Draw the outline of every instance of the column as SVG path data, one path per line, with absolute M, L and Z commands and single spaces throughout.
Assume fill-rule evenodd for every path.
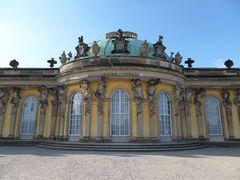
M 205 90 L 203 89 L 196 89 L 195 92 L 194 102 L 195 106 L 197 119 L 198 125 L 198 131 L 199 139 L 202 140 L 207 138 L 204 135 L 203 117 L 202 100 L 202 99 L 205 95 Z
M 143 102 L 144 98 L 142 90 L 142 84 L 140 80 L 141 79 L 135 79 L 133 80 L 132 81 L 132 87 L 134 94 L 134 98 L 136 102 L 137 108 L 137 115 L 136 113 L 137 119 L 137 140 L 141 141 L 143 138 Z
M 12 138 L 14 137 L 14 129 L 17 115 L 19 104 L 20 98 L 19 93 L 20 95 L 20 89 L 18 88 L 14 88 L 12 91 L 12 96 L 10 102 L 12 105 L 11 112 L 10 123 L 9 136 L 7 137 Z
M 3 125 L 3 124 L 5 113 L 6 108 L 9 97 L 8 92 L 9 91 L 5 88 L 1 88 L 0 91 L 0 137 L 2 137 Z
M 105 96 L 106 82 L 107 82 L 105 77 L 101 77 L 100 81 L 99 79 L 98 81 L 98 85 L 97 89 L 95 93 L 95 96 L 97 100 L 97 136 L 96 140 L 98 141 L 102 141 L 103 133 L 103 123 L 104 111 L 103 109 Z
M 40 113 L 39 124 L 39 128 L 37 138 L 39 139 L 43 138 L 43 131 L 45 118 L 47 105 L 48 105 L 48 98 L 47 100 L 48 94 L 48 90 L 45 86 L 41 86 L 39 92 L 40 90 L 39 104 L 40 102 Z
M 156 129 L 156 121 L 155 123 L 156 115 L 155 109 L 156 103 L 156 99 L 155 94 L 156 96 L 155 90 L 156 85 L 160 83 L 160 79 L 152 79 L 148 81 L 147 90 L 149 104 L 150 120 L 149 118 L 150 124 L 150 140 L 155 140 L 157 139 L 156 134 L 157 134 L 156 131 L 157 127 Z

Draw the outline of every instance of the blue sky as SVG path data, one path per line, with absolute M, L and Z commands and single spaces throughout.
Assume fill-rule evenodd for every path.
M 104 38 L 105 33 L 119 29 L 136 32 L 139 39 L 145 40 L 146 39 L 150 42 L 155 43 L 161 33 L 164 37 L 164 44 L 167 48 L 167 53 L 180 51 L 184 60 L 190 57 L 196 61 L 193 67 L 223 67 L 224 61 L 229 58 L 233 60 L 235 67 L 240 67 L 240 1 L 236 0 L 129 0 L 25 0 L 0 0 L 0 67 L 9 67 L 9 61 L 16 58 L 20 63 L 19 67 L 48 67 L 47 60 L 53 57 L 58 61 L 57 67 L 61 66 L 58 58 L 63 50 L 75 52 L 74 48 L 77 44 L 77 39 L 80 35 L 84 35 L 84 41 L 89 43 L 95 40 L 99 40 Z

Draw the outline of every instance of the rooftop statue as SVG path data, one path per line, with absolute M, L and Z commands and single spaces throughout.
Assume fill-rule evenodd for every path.
M 76 54 L 75 59 L 81 57 L 88 56 L 87 52 L 90 48 L 89 47 L 86 43 L 83 42 L 83 36 L 82 36 L 77 39 L 79 39 L 78 44 L 79 45 L 75 47 L 75 48 L 77 52 L 77 56 Z
M 164 53 L 165 53 L 165 50 L 166 48 L 162 43 L 163 36 L 159 36 L 159 37 L 158 41 L 154 44 L 153 43 L 154 51 L 154 52 L 153 56 L 162 58 L 166 59 L 166 57 Z
M 123 33 L 121 29 L 120 28 L 117 32 L 117 35 L 114 41 L 113 39 L 112 42 L 114 46 L 114 48 L 111 53 L 125 53 L 129 54 L 129 51 L 127 50 L 128 44 L 129 41 L 125 40 L 123 36 Z

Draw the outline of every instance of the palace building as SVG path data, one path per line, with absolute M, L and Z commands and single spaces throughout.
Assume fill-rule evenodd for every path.
M 191 65 L 194 61 L 188 58 L 188 68 L 182 67 L 182 57 L 179 52 L 166 54 L 162 35 L 156 43 L 151 43 L 146 40 L 139 40 L 136 33 L 119 30 L 115 32 L 107 33 L 104 39 L 89 44 L 85 43 L 83 37 L 79 37 L 78 45 L 74 49 L 75 53 L 62 53 L 60 58 L 61 68 L 53 68 L 54 59 L 50 60 L 51 68 L 17 68 L 17 61 L 12 61 L 13 68 L 0 68 L 0 140 L 41 140 L 99 142 L 170 142 L 198 140 L 205 141 L 231 141 L 240 139 L 240 69 L 231 67 L 232 61 L 226 61 L 227 68 L 192 68 Z

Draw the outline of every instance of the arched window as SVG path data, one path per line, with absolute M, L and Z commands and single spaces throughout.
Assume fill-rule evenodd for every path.
M 129 112 L 129 96 L 127 92 L 121 89 L 115 90 L 111 97 L 111 107 L 110 114 L 111 112 L 110 118 L 111 116 L 110 123 L 110 135 L 113 136 L 128 136 L 130 135 L 130 131 Z
M 34 135 L 35 125 L 37 109 L 37 104 L 38 102 L 36 97 L 34 96 L 29 96 L 25 98 L 23 105 L 23 109 L 21 119 L 21 126 L 20 135 L 32 136 Z
M 158 106 L 159 120 L 159 124 L 160 136 L 172 136 L 172 129 L 171 114 L 170 101 L 168 95 L 164 92 L 160 92 L 158 96 Z
M 206 119 L 207 123 L 208 135 L 222 135 L 221 117 L 220 114 L 219 102 L 216 97 L 212 96 L 207 96 L 205 100 L 205 111 Z
M 80 130 L 82 118 L 82 97 L 81 93 L 78 92 L 73 95 L 71 103 L 70 115 L 69 124 L 69 135 L 72 136 L 80 136 Z

